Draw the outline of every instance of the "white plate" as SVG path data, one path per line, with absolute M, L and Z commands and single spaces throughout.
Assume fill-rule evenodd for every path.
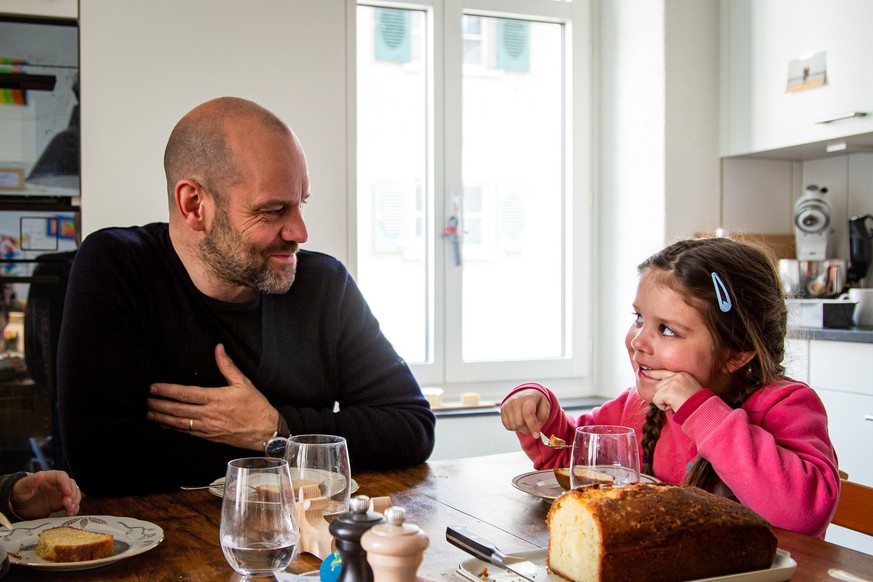
M 210 484 L 209 489 L 210 493 L 218 497 L 223 498 L 224 492 L 225 477 L 220 477 L 222 478 L 217 479 Z M 351 479 L 351 487 L 350 494 L 354 494 L 359 488 L 358 483 L 353 479 Z
M 724 576 L 702 579 L 697 582 L 782 582 L 790 579 L 796 568 L 796 563 L 786 551 L 778 549 L 771 568 Z M 519 575 L 489 563 L 474 558 L 470 558 L 461 563 L 456 571 L 461 577 L 474 582 L 485 582 L 492 581 L 497 582 L 524 581 Z M 546 549 L 533 550 L 513 553 L 512 556 L 519 556 L 544 565 L 547 553 Z M 479 575 L 486 571 L 486 575 Z
M 512 483 L 517 489 L 538 497 L 552 500 L 556 499 L 566 491 L 555 479 L 553 469 L 524 473 L 513 478 Z M 641 482 L 658 483 L 658 479 L 649 475 L 641 474 L 640 477 Z
M 35 568 L 41 570 L 63 571 L 84 570 L 104 566 L 153 549 L 163 540 L 163 530 L 155 524 L 127 517 L 99 516 L 76 516 L 48 518 L 14 523 L 14 530 L 0 530 L 0 543 L 4 543 L 11 563 Z M 48 528 L 68 526 L 95 532 L 113 535 L 113 554 L 101 559 L 75 562 L 54 562 L 42 559 L 36 553 L 39 533 Z

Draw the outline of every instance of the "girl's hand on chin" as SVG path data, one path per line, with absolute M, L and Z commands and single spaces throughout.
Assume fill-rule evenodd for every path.
M 650 377 L 661 380 L 656 387 L 652 402 L 661 410 L 675 412 L 695 393 L 703 388 L 699 382 L 691 375 L 686 372 L 674 372 L 667 370 L 653 370 L 646 372 Z

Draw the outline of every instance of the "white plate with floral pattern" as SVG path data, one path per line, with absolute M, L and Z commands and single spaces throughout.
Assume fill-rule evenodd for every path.
M 152 549 L 162 541 L 164 536 L 162 528 L 149 522 L 126 517 L 102 516 L 73 516 L 48 518 L 15 523 L 12 530 L 0 529 L 0 543 L 4 544 L 11 564 L 27 566 L 42 570 L 64 571 L 83 570 L 101 567 Z M 55 562 L 42 559 L 36 553 L 39 533 L 47 529 L 65 526 L 112 535 L 114 548 L 111 555 L 100 559 L 76 562 Z

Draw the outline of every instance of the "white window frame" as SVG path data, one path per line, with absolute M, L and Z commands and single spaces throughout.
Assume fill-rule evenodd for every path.
M 461 269 L 454 268 L 451 244 L 437 240 L 433 252 L 434 266 L 433 361 L 410 366 L 421 385 L 444 387 L 448 399 L 468 391 L 478 391 L 486 398 L 498 398 L 516 383 L 542 380 L 560 396 L 583 396 L 591 393 L 592 332 L 595 328 L 593 304 L 595 263 L 594 184 L 591 144 L 594 136 L 592 89 L 593 83 L 593 33 L 591 0 L 422 0 L 415 2 L 396 2 L 373 0 L 348 0 L 349 106 L 349 266 L 354 274 L 357 266 L 356 73 L 356 9 L 359 4 L 427 10 L 431 54 L 429 77 L 434 91 L 430 112 L 433 131 L 432 187 L 437 199 L 428 229 L 437 239 L 446 223 L 452 198 L 463 191 L 461 167 L 461 124 L 449 126 L 445 120 L 460 119 L 463 62 L 461 18 L 449 18 L 445 15 L 465 13 L 483 16 L 512 17 L 565 24 L 565 129 L 566 135 L 565 204 L 568 252 L 565 286 L 567 320 L 564 339 L 570 353 L 567 358 L 464 363 L 461 354 Z

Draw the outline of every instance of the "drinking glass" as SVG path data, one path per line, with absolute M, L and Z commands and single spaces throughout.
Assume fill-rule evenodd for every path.
M 329 520 L 341 513 L 348 511 L 351 491 L 350 465 L 346 439 L 335 435 L 310 434 L 292 436 L 286 440 L 285 457 L 289 466 L 295 490 L 305 485 L 318 485 L 320 495 L 329 499 L 324 511 L 325 518 Z
M 220 526 L 220 543 L 226 559 L 233 569 L 243 576 L 250 577 L 273 575 L 286 569 L 296 554 L 299 533 L 294 495 L 288 463 L 283 459 L 264 457 L 234 459 L 229 462 L 226 475 Z
M 632 428 L 613 425 L 592 425 L 578 427 L 575 432 L 571 456 L 571 488 L 590 486 L 596 484 L 604 486 L 621 486 L 639 481 L 639 457 L 635 434 Z

